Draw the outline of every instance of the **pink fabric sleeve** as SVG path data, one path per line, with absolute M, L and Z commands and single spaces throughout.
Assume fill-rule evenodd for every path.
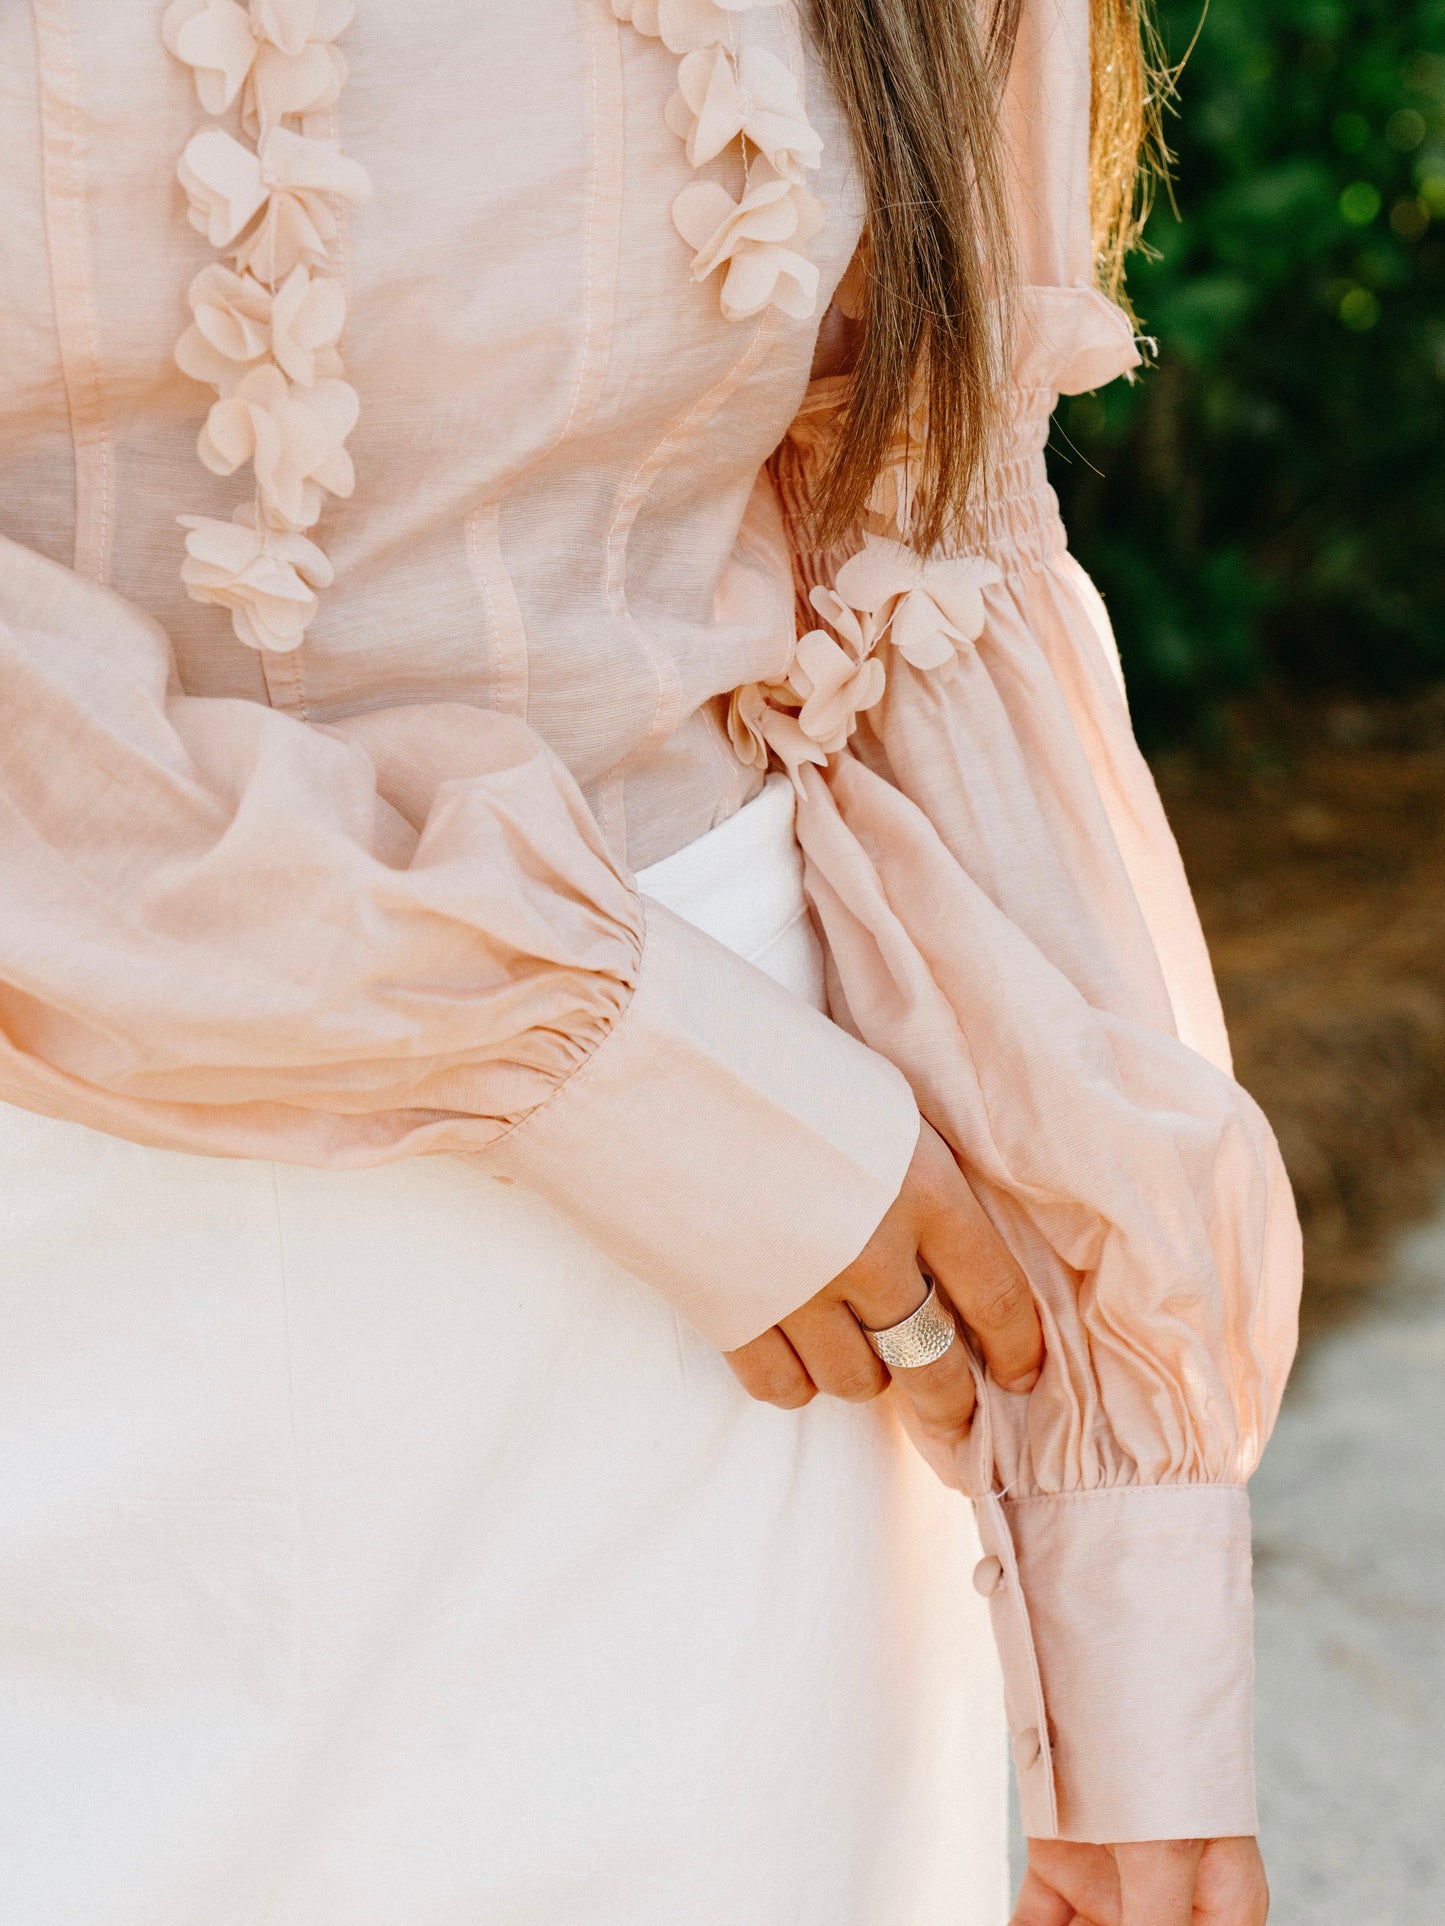
M 1248 1480 L 1273 1423 L 1294 1343 L 1301 1252 L 1292 1201 L 1274 1139 L 1259 1109 L 1232 1078 L 1217 996 L 1189 890 L 1152 781 L 1135 745 L 1098 598 L 1066 553 L 1041 454 L 1056 393 L 1098 385 L 1135 359 L 1125 320 L 1091 290 L 1030 289 L 1017 359 L 1014 434 L 987 510 L 932 559 L 899 545 L 901 485 L 884 488 L 856 537 L 829 554 L 808 547 L 808 511 L 834 430 L 837 383 L 821 383 L 774 464 L 813 624 L 833 589 L 852 610 L 887 673 L 882 698 L 862 713 L 849 747 L 799 772 L 808 891 L 828 941 L 834 1014 L 907 1072 L 923 1113 L 946 1137 L 1030 1280 L 1046 1334 L 1047 1362 L 1033 1394 L 1015 1398 L 980 1378 L 980 1414 L 968 1445 L 937 1468 L 975 1497 L 986 1554 L 976 1580 L 992 1603 L 1026 1830 L 1034 1836 L 1108 1842 L 1253 1832 Z M 868 571 L 895 584 L 892 601 L 859 593 Z
M 609 854 L 570 775 L 524 723 L 460 704 L 386 710 L 321 730 L 251 701 L 190 699 L 177 687 L 168 640 L 152 621 L 108 590 L 0 538 L 0 1098 L 164 1148 L 348 1166 L 443 1150 L 474 1156 L 482 1172 L 534 1184 L 616 1259 L 659 1288 L 716 1344 L 734 1347 L 801 1303 L 857 1254 L 898 1190 L 917 1135 L 917 1109 L 898 1070 L 690 925 L 644 904 Z

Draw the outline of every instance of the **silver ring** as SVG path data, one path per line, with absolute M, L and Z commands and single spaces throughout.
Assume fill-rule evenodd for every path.
M 915 1312 L 895 1325 L 877 1330 L 864 1329 L 870 1344 L 882 1361 L 892 1369 L 913 1369 L 933 1363 L 947 1352 L 957 1336 L 956 1323 L 950 1311 L 939 1301 L 936 1286 L 930 1277 L 928 1295 Z

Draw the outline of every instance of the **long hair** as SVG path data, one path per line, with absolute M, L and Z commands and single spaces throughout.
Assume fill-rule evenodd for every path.
M 1096 277 L 1101 290 L 1128 306 L 1123 288 L 1128 256 L 1138 246 L 1159 182 L 1167 182 L 1171 156 L 1165 137 L 1164 114 L 1183 63 L 1170 67 L 1147 0 L 1091 0 L 1090 210 Z
M 819 510 L 819 536 L 834 540 L 862 511 L 878 476 L 922 409 L 928 432 L 910 451 L 918 465 L 916 540 L 933 548 L 986 486 L 990 451 L 1005 402 L 1014 274 L 1004 183 L 998 107 L 1016 39 L 1022 1 L 973 0 L 812 0 L 813 29 L 819 52 L 848 120 L 866 197 L 866 295 L 859 355 Z M 1091 183 L 1093 238 L 1099 284 L 1115 296 L 1148 204 L 1148 158 L 1163 151 L 1158 132 L 1161 66 L 1143 0 L 1092 0 Z

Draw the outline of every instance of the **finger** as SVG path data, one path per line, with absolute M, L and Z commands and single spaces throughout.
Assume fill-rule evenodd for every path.
M 1166 1841 L 1122 1844 L 1113 1849 L 1119 1869 L 1122 1903 L 1122 1926 L 1192 1926 L 1196 1879 L 1202 1848 L 1198 1841 Z
M 746 1345 L 724 1354 L 729 1365 L 749 1395 L 755 1399 L 786 1409 L 797 1409 L 811 1401 L 816 1392 L 806 1370 L 785 1335 L 775 1326 Z
M 1265 1926 L 1269 1911 L 1269 1887 L 1257 1841 L 1252 1837 L 1219 1837 L 1204 1844 L 1196 1876 L 1195 1897 L 1196 1919 L 1206 1926 Z
M 814 1385 L 823 1393 L 861 1403 L 877 1396 L 888 1386 L 889 1373 L 868 1343 L 857 1318 L 848 1305 L 819 1296 L 782 1321 L 781 1328 Z
M 976 1336 L 994 1380 L 1005 1389 L 1022 1392 L 1034 1388 L 1044 1354 L 1042 1331 L 1027 1279 L 961 1173 L 945 1209 L 930 1215 L 921 1255 Z
M 1073 1906 L 1061 1895 L 1046 1885 L 1031 1869 L 1026 1875 L 1009 1926 L 1073 1926 L 1078 1917 Z
M 1045 1887 L 1065 1898 L 1080 1926 L 1120 1926 L 1121 1908 L 1119 1874 L 1113 1854 L 1104 1846 L 1052 1840 L 1028 1840 L 1028 1869 Z
M 976 1401 L 974 1382 L 964 1342 L 959 1337 L 932 1364 L 891 1370 L 892 1381 L 910 1402 L 926 1434 L 949 1446 L 962 1441 L 970 1430 Z M 926 1300 L 929 1284 L 915 1264 L 909 1266 L 912 1282 L 904 1301 L 912 1300 L 910 1309 L 901 1314 L 906 1317 Z M 873 1329 L 885 1328 L 868 1314 L 877 1297 L 860 1293 L 860 1301 L 853 1303 L 861 1322 Z

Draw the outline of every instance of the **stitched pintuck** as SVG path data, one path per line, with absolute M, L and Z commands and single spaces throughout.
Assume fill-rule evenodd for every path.
M 785 4 L 787 0 L 610 0 L 614 14 L 680 56 L 677 88 L 664 107 L 667 124 L 683 142 L 690 165 L 700 168 L 729 152 L 741 159 L 744 192 L 736 200 L 719 181 L 698 181 L 683 189 L 672 205 L 673 224 L 693 251 L 693 278 L 702 282 L 722 267 L 720 306 L 728 319 L 750 318 L 772 304 L 797 321 L 812 316 L 818 297 L 818 269 L 804 250 L 824 224 L 824 206 L 804 185 L 805 175 L 820 164 L 823 142 L 808 120 L 798 77 L 775 54 L 757 45 L 739 45 L 738 24 L 743 13 Z
M 358 417 L 358 396 L 344 380 L 337 346 L 347 317 L 341 281 L 319 272 L 339 234 L 336 204 L 361 205 L 371 192 L 365 169 L 341 153 L 339 143 L 286 125 L 334 107 L 347 72 L 335 42 L 355 16 L 350 0 L 171 0 L 161 30 L 168 50 L 192 70 L 201 105 L 217 117 L 238 106 L 244 141 L 217 125 L 192 136 L 177 165 L 192 225 L 234 263 L 208 265 L 193 279 L 187 296 L 193 319 L 174 352 L 182 371 L 217 390 L 196 446 L 203 465 L 223 476 L 251 464 L 255 493 L 225 521 L 187 514 L 182 580 L 191 598 L 229 609 L 236 637 L 252 648 L 286 653 L 298 647 L 333 572 L 325 553 L 305 534 L 320 518 L 326 494 L 347 498 L 354 488 L 354 469 L 344 444 Z

